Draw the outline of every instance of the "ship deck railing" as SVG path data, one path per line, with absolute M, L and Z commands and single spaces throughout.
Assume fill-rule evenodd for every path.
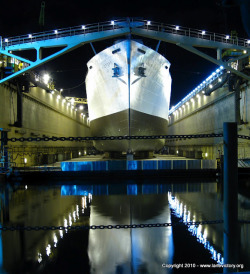
M 167 24 L 145 20 L 138 19 L 127 19 L 115 20 L 98 23 L 89 24 L 72 27 L 53 30 L 36 33 L 26 34 L 24 35 L 6 38 L 1 38 L 0 46 L 4 48 L 9 46 L 28 43 L 42 41 L 50 39 L 60 38 L 65 37 L 79 35 L 83 35 L 91 33 L 120 29 L 128 27 L 137 28 L 141 28 L 143 29 L 169 33 L 177 35 L 198 38 L 210 41 L 219 42 L 241 46 L 246 47 L 250 47 L 250 40 L 224 34 L 220 34 L 207 31 L 203 30 L 188 28 L 180 26 Z

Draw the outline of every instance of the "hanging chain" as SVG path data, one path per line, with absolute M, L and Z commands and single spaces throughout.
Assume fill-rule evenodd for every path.
M 206 134 L 178 135 L 163 135 L 141 136 L 106 136 L 96 137 L 98 136 L 90 137 L 34 137 L 30 137 L 24 138 L 26 137 L 16 138 L 8 138 L 7 141 L 14 142 L 37 142 L 44 141 L 42 142 L 55 141 L 95 141 L 102 140 L 100 141 L 109 140 L 136 140 L 157 139 L 183 139 L 204 138 L 212 138 L 223 137 L 223 136 L 222 132 L 218 134 Z M 250 136 L 240 135 L 238 135 L 238 138 L 249 140 L 250 140 Z

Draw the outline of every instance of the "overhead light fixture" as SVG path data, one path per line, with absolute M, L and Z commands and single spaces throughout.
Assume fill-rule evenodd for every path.
M 62 97 L 59 95 L 57 95 L 57 99 L 60 99 Z

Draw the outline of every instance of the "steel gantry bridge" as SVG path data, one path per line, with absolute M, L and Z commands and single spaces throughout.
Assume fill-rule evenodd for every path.
M 25 66 L 19 66 L 18 70 L 0 80 L 0 84 L 13 78 L 23 73 L 33 69 L 57 57 L 86 44 L 112 38 L 131 34 L 156 40 L 174 44 L 180 47 L 198 55 L 246 79 L 250 80 L 249 76 L 233 68 L 230 63 L 250 56 L 250 40 L 236 37 L 231 37 L 228 35 L 213 33 L 203 30 L 194 29 L 178 26 L 144 20 L 132 19 L 123 19 L 73 27 L 43 32 L 6 38 L 0 37 L 0 54 L 13 58 L 21 62 L 25 63 Z M 227 61 L 222 61 L 222 55 L 223 51 L 228 49 L 240 51 L 241 55 Z M 18 52 L 26 50 L 36 50 L 36 61 L 31 61 L 22 57 L 18 56 Z M 42 48 L 59 48 L 57 52 L 42 59 Z M 217 58 L 212 57 L 198 49 L 200 48 L 210 48 L 217 51 Z

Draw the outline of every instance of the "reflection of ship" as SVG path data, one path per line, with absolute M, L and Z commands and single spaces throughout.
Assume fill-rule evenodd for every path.
M 86 86 L 89 110 L 90 127 L 93 136 L 129 136 L 155 135 L 166 134 L 168 113 L 171 89 L 171 77 L 169 71 L 170 63 L 162 55 L 140 43 L 129 39 L 118 43 L 104 50 L 92 58 L 88 63 L 88 73 L 86 79 Z M 118 151 L 122 152 L 151 151 L 159 149 L 164 145 L 163 140 L 145 140 L 99 141 L 95 144 L 97 148 L 102 151 Z

